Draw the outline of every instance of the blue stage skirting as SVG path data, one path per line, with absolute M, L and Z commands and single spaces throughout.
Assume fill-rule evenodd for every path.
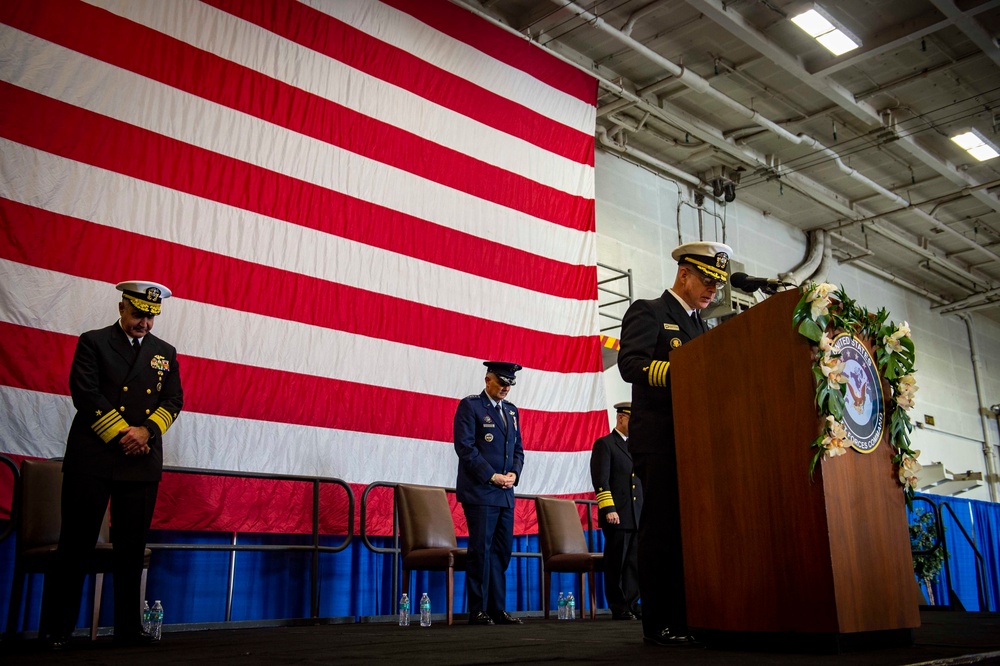
M 224 551 L 189 551 L 159 550 L 154 552 L 147 588 L 147 599 L 163 601 L 166 623 L 216 623 L 225 621 L 229 553 Z M 231 620 L 236 621 L 260 621 L 310 617 L 310 584 L 311 554 L 307 552 L 282 553 L 245 551 L 236 553 Z M 391 597 L 393 556 L 371 552 L 357 537 L 344 552 L 320 554 L 319 616 L 324 617 L 362 617 L 394 614 L 396 600 Z M 985 591 L 988 608 L 980 608 L 974 553 L 948 511 L 943 512 L 952 587 L 966 610 L 1000 610 L 1000 504 L 921 494 L 936 503 L 948 503 L 985 558 Z M 541 611 L 539 560 L 535 558 L 513 558 L 507 580 L 507 607 L 512 611 Z M 445 574 L 437 572 L 414 572 L 410 599 L 428 591 L 435 613 L 445 612 Z M 13 538 L 0 543 L 0 616 L 0 626 L 6 626 L 13 567 Z M 231 534 L 154 531 L 150 543 L 230 544 Z M 43 577 L 33 574 L 26 585 L 26 631 L 37 630 Z M 240 534 L 239 544 L 310 545 L 310 536 Z M 573 590 L 581 607 L 582 591 L 574 587 L 578 578 L 568 574 L 553 574 L 553 609 L 558 592 Z M 104 589 L 101 626 L 112 624 L 112 582 L 109 577 Z M 455 613 L 466 613 L 463 572 L 456 572 Z M 538 552 L 537 536 L 516 537 L 514 551 Z M 933 587 L 936 602 L 947 605 L 951 601 L 943 575 Z M 81 607 L 80 627 L 89 625 L 90 588 Z M 598 575 L 598 608 L 605 608 L 602 577 Z M 325 537 L 321 545 L 338 546 L 342 537 Z M 375 546 L 391 547 L 391 538 L 375 538 Z M 602 536 L 596 532 L 595 550 L 603 548 Z
M 225 622 L 229 551 L 155 550 L 147 582 L 147 600 L 161 600 L 165 610 L 165 623 L 214 623 Z M 306 552 L 266 552 L 244 551 L 236 552 L 231 621 L 260 621 L 310 617 L 312 553 Z M 319 617 L 359 617 L 395 614 L 396 599 L 392 599 L 392 555 L 372 552 L 356 537 L 344 552 L 320 554 Z M 541 610 L 540 562 L 539 558 L 514 557 L 507 573 L 507 609 L 512 612 Z M 426 591 L 432 601 L 432 612 L 444 614 L 446 606 L 445 572 L 413 572 L 411 579 L 411 601 Z M 229 544 L 232 536 L 227 533 L 152 531 L 149 543 Z M 42 575 L 30 575 L 26 587 L 27 620 L 22 626 L 25 631 L 37 630 L 42 592 Z M 240 534 L 239 545 L 311 545 L 311 536 Z M 113 624 L 113 576 L 107 576 L 102 596 L 101 627 Z M 580 599 L 581 591 L 573 587 L 579 578 L 570 574 L 552 574 L 553 608 L 559 591 L 571 591 Z M 0 580 L 0 626 L 5 628 L 12 579 L 9 573 Z M 456 571 L 454 612 L 466 613 L 465 573 Z M 0 544 L 0 570 L 13 572 L 13 543 L 10 539 Z M 514 551 L 539 553 L 537 535 L 515 537 Z M 89 626 L 91 587 L 87 585 L 78 626 Z M 601 574 L 597 582 L 598 608 L 605 608 Z M 321 539 L 322 546 L 338 546 L 344 538 L 331 536 Z M 392 547 L 391 538 L 371 538 L 377 547 Z M 595 549 L 603 549 L 603 539 L 597 531 Z

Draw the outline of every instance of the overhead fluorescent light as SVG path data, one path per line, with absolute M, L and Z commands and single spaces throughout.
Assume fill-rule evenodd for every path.
M 832 31 L 837 28 L 814 9 L 810 9 L 790 19 L 809 35 L 815 38 Z
M 977 131 L 973 129 L 961 134 L 951 137 L 954 142 L 979 161 L 985 161 L 1000 156 L 996 148 Z
M 834 54 L 838 56 L 857 48 L 861 45 L 861 41 L 840 24 L 819 5 L 813 5 L 811 8 L 789 19 Z

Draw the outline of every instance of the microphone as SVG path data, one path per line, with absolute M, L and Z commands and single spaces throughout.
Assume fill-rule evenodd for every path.
M 795 286 L 791 283 L 785 282 L 776 278 L 771 278 L 753 277 L 741 272 L 731 274 L 730 279 L 731 285 L 747 293 L 752 293 L 759 290 L 768 295 L 772 295 L 777 292 L 778 288 L 788 286 Z

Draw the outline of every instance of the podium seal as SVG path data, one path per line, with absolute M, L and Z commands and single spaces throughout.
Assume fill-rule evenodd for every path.
M 876 449 L 881 439 L 884 426 L 884 404 L 881 383 L 877 368 L 869 352 L 860 340 L 847 333 L 843 333 L 835 338 L 832 345 L 834 352 L 841 354 L 840 358 L 845 364 L 843 374 L 847 379 L 847 393 L 845 400 L 843 424 L 854 449 L 861 453 L 870 453 Z

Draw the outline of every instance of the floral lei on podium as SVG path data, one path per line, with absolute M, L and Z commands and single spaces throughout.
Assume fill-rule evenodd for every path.
M 886 409 L 889 426 L 889 443 L 894 450 L 893 461 L 908 504 L 912 501 L 920 465 L 917 461 L 920 452 L 910 448 L 910 436 L 913 426 L 908 413 L 914 404 L 914 395 L 918 388 L 914 375 L 915 351 L 907 322 L 898 325 L 888 320 L 888 312 L 883 308 L 873 314 L 848 297 L 843 289 L 831 284 L 810 282 L 801 287 L 802 295 L 793 313 L 793 324 L 801 334 L 814 343 L 814 358 L 813 373 L 817 384 L 815 398 L 818 413 L 823 419 L 822 433 L 810 444 L 816 450 L 809 467 L 810 475 L 821 458 L 832 458 L 846 453 L 848 433 L 843 422 L 848 379 L 843 374 L 845 364 L 834 350 L 828 331 L 842 331 L 873 344 L 879 373 L 889 385 L 891 394 L 886 396 Z

